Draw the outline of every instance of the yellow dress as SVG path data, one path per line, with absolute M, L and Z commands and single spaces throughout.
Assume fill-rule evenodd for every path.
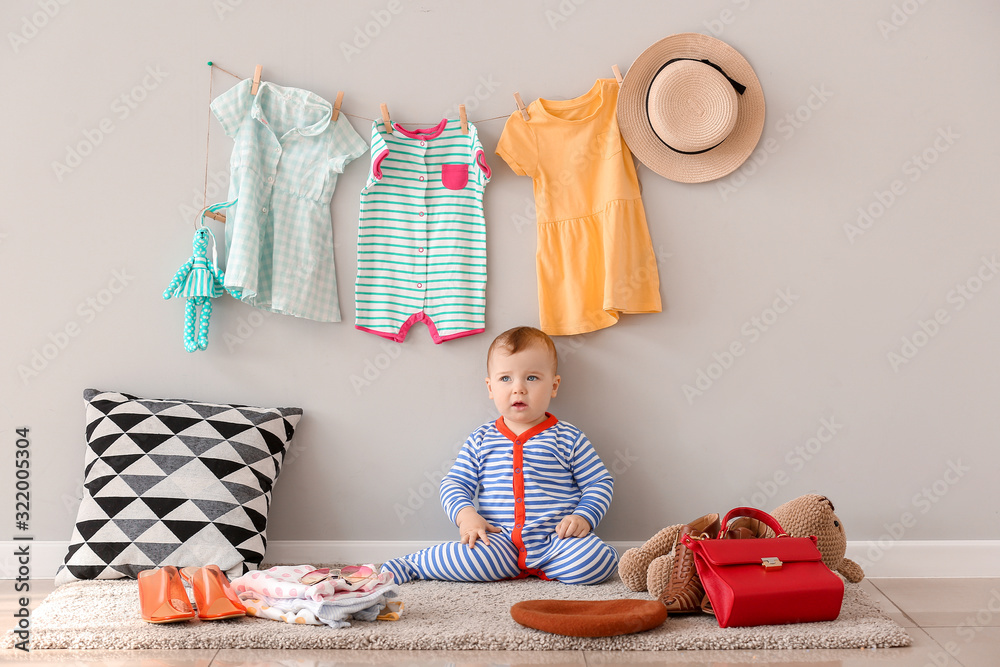
M 541 330 L 551 335 L 571 335 L 593 331 L 615 324 L 622 313 L 661 312 L 658 272 L 631 153 L 619 134 L 616 112 L 618 85 L 615 79 L 599 79 L 587 94 L 565 101 L 539 99 L 528 105 L 529 121 L 525 121 L 517 110 L 507 121 L 495 152 L 518 174 L 533 178 L 538 234 L 536 259 Z

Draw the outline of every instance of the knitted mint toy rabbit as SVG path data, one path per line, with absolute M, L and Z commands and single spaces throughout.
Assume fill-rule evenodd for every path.
M 186 297 L 184 336 L 185 348 L 188 352 L 207 349 L 208 341 L 209 323 L 212 311 L 211 299 L 220 296 L 225 292 L 223 272 L 216 267 L 214 262 L 210 263 L 207 257 L 208 239 L 212 238 L 214 252 L 214 234 L 206 227 L 199 227 L 195 233 L 193 241 L 193 255 L 184 265 L 179 268 L 163 295 L 164 300 L 173 297 Z M 199 322 L 198 307 L 202 307 Z M 198 327 L 197 337 L 195 333 L 196 323 Z

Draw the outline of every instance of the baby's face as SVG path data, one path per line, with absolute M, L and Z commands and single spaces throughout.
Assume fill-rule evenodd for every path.
M 486 380 L 489 393 L 508 428 L 517 435 L 544 421 L 551 399 L 555 397 L 561 379 L 555 372 L 555 363 L 550 352 L 545 346 L 537 343 L 511 355 L 505 348 L 496 348 L 488 363 L 489 376 Z

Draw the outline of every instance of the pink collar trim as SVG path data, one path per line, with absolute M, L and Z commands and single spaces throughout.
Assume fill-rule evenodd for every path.
M 437 125 L 431 128 L 418 129 L 414 130 L 407 130 L 398 123 L 393 124 L 395 129 L 405 136 L 417 139 L 432 139 L 438 137 L 444 130 L 447 123 L 447 119 L 442 119 Z

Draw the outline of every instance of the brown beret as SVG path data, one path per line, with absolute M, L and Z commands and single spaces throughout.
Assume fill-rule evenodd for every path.
M 584 600 L 530 600 L 517 603 L 511 607 L 511 615 L 515 621 L 524 626 L 556 634 L 579 637 L 605 637 L 642 632 L 659 626 L 667 619 L 667 609 L 661 602 L 653 600 L 619 599 L 602 601 Z

